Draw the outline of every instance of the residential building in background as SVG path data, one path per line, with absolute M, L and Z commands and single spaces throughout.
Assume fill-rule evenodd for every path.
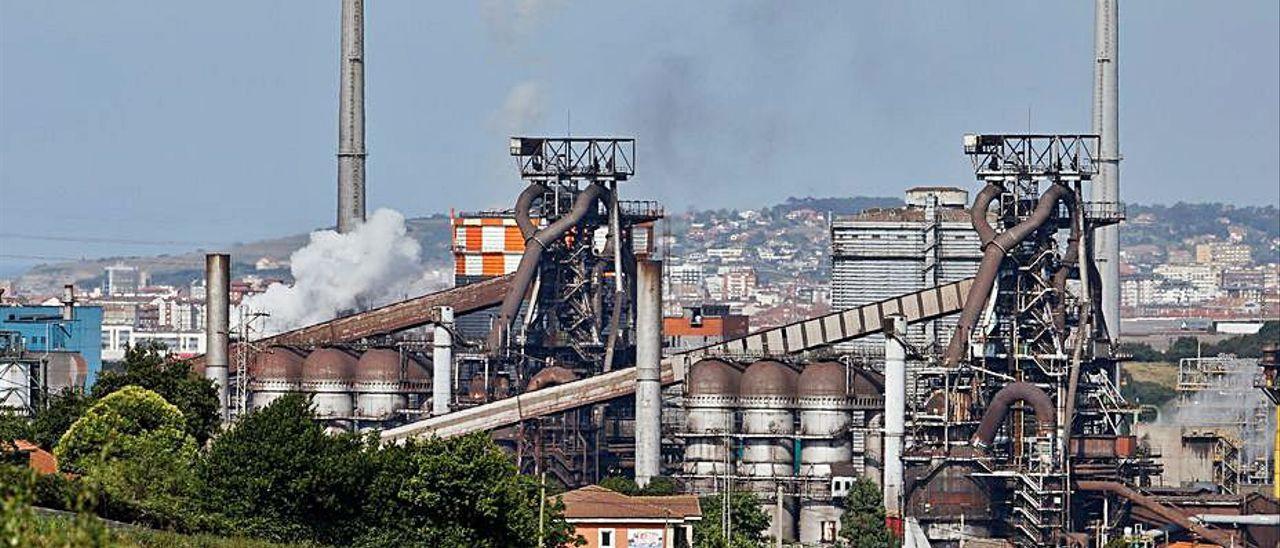
M 1252 251 L 1250 246 L 1241 243 L 1225 242 L 1209 242 L 1195 245 L 1195 263 L 1223 266 L 1232 266 L 1247 265 L 1252 262 Z

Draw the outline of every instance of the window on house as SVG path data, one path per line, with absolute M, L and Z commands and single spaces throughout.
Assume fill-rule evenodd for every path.
M 599 531 L 598 546 L 601 548 L 615 548 L 615 529 L 601 529 Z
M 832 542 L 836 541 L 836 534 L 838 527 L 836 521 L 821 521 L 821 542 Z

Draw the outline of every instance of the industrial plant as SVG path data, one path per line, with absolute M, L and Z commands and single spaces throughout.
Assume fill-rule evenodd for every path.
M 770 520 L 768 535 L 785 546 L 835 546 L 850 486 L 866 478 L 881 489 L 888 528 L 903 546 L 1114 546 L 1163 546 L 1178 541 L 1224 546 L 1280 546 L 1280 502 L 1268 487 L 1280 483 L 1275 418 L 1280 395 L 1276 349 L 1261 360 L 1209 356 L 1181 363 L 1179 406 L 1228 408 L 1200 429 L 1138 423 L 1142 407 L 1121 395 L 1119 242 L 1127 212 L 1119 197 L 1117 12 L 1115 0 L 1097 0 L 1093 129 L 1092 133 L 981 133 L 955 136 L 955 157 L 968 159 L 968 187 L 930 186 L 907 189 L 904 207 L 875 209 L 829 220 L 832 311 L 790 323 L 678 347 L 665 344 L 663 302 L 668 257 L 659 243 L 665 208 L 646 195 L 641 140 L 622 136 L 513 136 L 503 144 L 512 162 L 509 208 L 450 214 L 454 287 L 265 337 L 255 335 L 253 311 L 232 309 L 228 254 L 207 255 L 207 352 L 192 363 L 219 387 L 224 421 L 232 421 L 294 391 L 311 395 L 317 419 L 334 431 L 378 432 L 385 443 L 488 431 L 526 474 L 543 475 L 566 490 L 590 486 L 608 477 L 631 476 L 641 488 L 659 477 L 672 479 L 686 495 L 753 492 Z M 365 223 L 363 5 L 344 0 L 336 231 L 346 233 Z M 34 355 L 0 333 L 0 375 L 11 385 L 55 384 L 85 373 L 83 364 Z M 29 408 L 30 392 L 0 391 L 0 402 Z

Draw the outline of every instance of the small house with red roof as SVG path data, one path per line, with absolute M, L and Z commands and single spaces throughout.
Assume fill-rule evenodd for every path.
M 576 529 L 576 534 L 585 539 L 587 548 L 680 548 L 694 545 L 693 524 L 701 519 L 702 515 L 697 495 L 649 496 L 628 496 L 603 487 L 592 485 L 565 493 L 561 497 L 565 506 L 565 518 Z

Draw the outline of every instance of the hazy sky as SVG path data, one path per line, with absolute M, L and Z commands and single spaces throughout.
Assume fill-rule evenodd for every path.
M 1093 5 L 1090 1 L 766 2 L 436 1 L 369 0 L 366 33 L 369 208 L 394 207 L 409 215 L 510 205 L 521 186 L 505 149 L 509 134 L 622 134 L 638 138 L 638 175 L 628 186 L 628 197 L 660 199 L 673 209 L 715 206 L 754 207 L 794 196 L 890 195 L 916 184 L 975 184 L 959 143 L 963 132 L 1026 131 L 1067 132 L 1089 132 Z M 43 257 L 147 254 L 304 231 L 334 223 L 339 2 L 335 1 L 0 1 L 0 274 Z M 1204 1 L 1122 1 L 1120 50 L 1122 193 L 1126 201 L 1218 200 L 1243 204 L 1280 202 L 1280 4 L 1274 0 Z M 47 241 L 30 235 L 104 241 Z

